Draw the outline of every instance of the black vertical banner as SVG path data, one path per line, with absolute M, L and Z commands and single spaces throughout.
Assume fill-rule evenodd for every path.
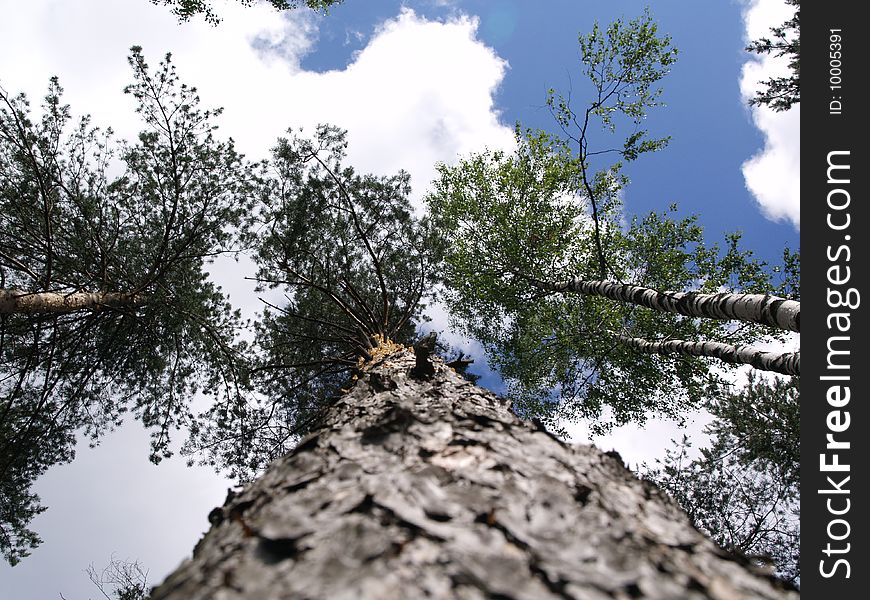
M 866 94 L 870 32 L 866 18 L 859 15 L 863 2 L 811 0 L 801 4 L 801 109 L 801 299 L 802 305 L 801 452 L 801 594 L 808 598 L 867 599 L 870 574 L 868 515 L 870 508 L 870 419 L 868 386 L 870 363 L 864 350 L 870 306 L 870 254 L 867 247 L 870 236 L 868 141 L 867 113 L 870 108 Z

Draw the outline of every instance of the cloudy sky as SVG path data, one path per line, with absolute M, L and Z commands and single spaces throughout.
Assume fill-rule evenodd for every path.
M 37 105 L 50 76 L 58 75 L 75 114 L 91 113 L 96 124 L 112 126 L 119 138 L 132 138 L 139 129 L 131 98 L 121 92 L 131 76 L 126 62 L 129 46 L 140 45 L 152 66 L 170 51 L 183 81 L 198 87 L 205 106 L 224 106 L 219 129 L 251 158 L 263 158 L 284 130 L 328 122 L 349 129 L 349 160 L 358 170 L 388 175 L 402 169 L 411 172 L 415 198 L 423 196 L 437 161 L 454 162 L 459 155 L 488 148 L 511 148 L 514 123 L 553 130 L 554 124 L 545 106 L 546 89 L 582 91 L 582 78 L 577 59 L 577 33 L 622 16 L 635 17 L 640 9 L 637 2 L 552 0 L 545 5 L 519 0 L 347 0 L 324 19 L 303 11 L 281 14 L 261 6 L 246 9 L 218 3 L 224 22 L 216 28 L 197 20 L 179 25 L 167 10 L 143 0 L 0 0 L 0 85 L 10 93 L 26 92 Z M 632 165 L 625 201 L 628 214 L 643 213 L 677 202 L 682 214 L 699 213 L 711 241 L 740 228 L 749 247 L 768 260 L 776 261 L 785 245 L 798 249 L 799 203 L 799 106 L 783 115 L 746 107 L 758 81 L 783 68 L 774 61 L 761 61 L 743 51 L 747 41 L 790 16 L 781 0 L 702 2 L 674 0 L 651 3 L 652 14 L 680 50 L 680 59 L 664 83 L 666 107 L 650 114 L 649 129 L 674 138 L 668 150 Z M 0 599 L 98 598 L 83 572 L 89 564 L 105 565 L 111 557 L 138 559 L 150 569 L 149 581 L 157 583 L 186 556 L 207 526 L 206 513 L 223 502 L 229 483 L 206 469 L 187 469 L 179 458 L 154 467 L 147 460 L 147 435 L 134 423 L 107 437 L 96 450 L 81 444 L 74 463 L 53 467 L 36 485 L 48 510 L 32 523 L 45 543 L 14 569 L 0 564 Z M 660 454 L 675 430 L 669 423 L 654 423 L 642 432 L 629 427 L 598 443 L 618 449 L 631 464 Z M 231 287 L 235 301 L 243 300 L 244 286 Z

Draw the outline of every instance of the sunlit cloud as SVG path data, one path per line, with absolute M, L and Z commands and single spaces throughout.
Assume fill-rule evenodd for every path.
M 798 228 L 800 224 L 800 104 L 796 104 L 789 111 L 775 112 L 766 107 L 753 107 L 749 109 L 754 124 L 764 134 L 764 146 L 743 164 L 742 168 L 747 188 L 753 194 L 763 214 L 773 221 L 788 220 Z M 778 26 L 791 17 L 793 8 L 779 0 L 754 0 L 745 7 L 744 16 L 747 42 L 770 34 L 770 27 Z M 760 86 L 759 82 L 788 73 L 787 58 L 753 54 L 743 67 L 740 82 L 741 95 L 744 102 L 753 97 Z

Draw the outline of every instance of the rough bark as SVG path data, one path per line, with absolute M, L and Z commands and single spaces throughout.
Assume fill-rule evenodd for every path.
M 763 294 L 748 294 L 730 293 L 708 294 L 693 292 L 658 291 L 650 288 L 607 281 L 588 281 L 575 278 L 562 282 L 535 282 L 539 287 L 556 292 L 569 291 L 584 294 L 601 296 L 620 301 L 644 306 L 651 309 L 693 317 L 754 322 L 789 331 L 800 332 L 800 302 Z
M 618 335 L 617 338 L 623 343 L 643 353 L 668 355 L 679 354 L 702 357 L 710 357 L 734 364 L 748 364 L 758 369 L 796 376 L 800 376 L 800 352 L 788 353 L 781 353 L 765 351 L 749 346 L 737 346 L 716 342 L 695 342 L 682 340 L 650 341 L 644 339 Z
M 302 440 L 294 451 L 273 463 L 261 478 L 209 514 L 212 526 L 189 558 L 152 593 L 152 599 L 415 599 L 419 598 L 502 599 L 718 598 L 798 598 L 798 593 L 746 560 L 729 555 L 692 527 L 685 514 L 654 485 L 638 480 L 613 453 L 605 454 L 590 446 L 570 446 L 549 435 L 541 426 L 516 418 L 502 399 L 468 382 L 436 360 L 431 376 L 413 378 L 414 356 L 402 351 L 369 368 L 329 412 L 321 429 Z
M 138 306 L 144 301 L 142 296 L 133 294 L 113 292 L 74 292 L 70 293 L 52 292 L 31 292 L 15 289 L 0 289 L 0 314 L 25 313 L 63 313 L 87 310 L 99 310 L 109 307 L 116 308 Z

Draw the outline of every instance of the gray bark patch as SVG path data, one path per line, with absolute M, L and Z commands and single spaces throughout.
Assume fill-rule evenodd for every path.
M 536 424 L 519 420 L 498 397 L 472 385 L 436 360 L 428 380 L 410 376 L 416 359 L 410 353 L 394 355 L 373 368 L 378 377 L 365 376 L 328 414 L 321 429 L 271 466 L 261 478 L 226 502 L 195 554 L 153 591 L 152 599 L 261 598 L 326 599 L 505 598 L 539 600 L 555 598 L 722 598 L 798 598 L 798 593 L 748 561 L 727 554 L 691 526 L 685 514 L 657 488 L 639 480 L 618 461 L 589 446 L 564 444 Z

